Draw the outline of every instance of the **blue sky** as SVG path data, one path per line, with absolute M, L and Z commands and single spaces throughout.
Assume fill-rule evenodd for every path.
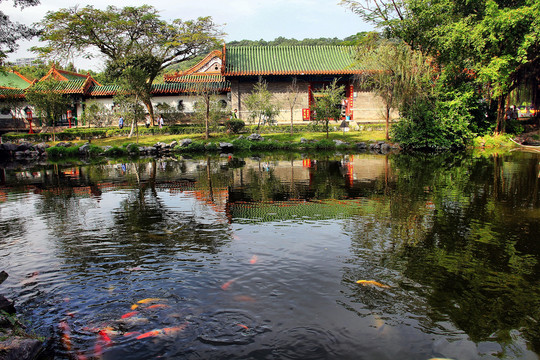
M 144 2 L 158 9 L 163 19 L 168 20 L 179 18 L 184 20 L 196 18 L 200 16 L 212 16 L 216 23 L 222 25 L 222 29 L 226 34 L 225 41 L 248 39 L 253 40 L 272 40 L 280 36 L 297 39 L 327 37 L 343 38 L 361 31 L 372 30 L 372 26 L 365 23 L 357 16 L 343 6 L 338 5 L 338 0 L 273 0 L 269 1 L 247 0 L 211 0 L 197 1 L 178 0 L 174 2 L 151 0 Z M 104 8 L 112 2 L 100 0 L 84 2 L 75 2 L 55 0 L 41 0 L 42 4 L 38 6 L 23 9 L 13 8 L 11 1 L 0 2 L 0 9 L 14 21 L 29 24 L 39 21 L 47 11 L 55 11 L 67 6 L 77 5 L 81 7 L 91 5 L 97 8 Z M 26 50 L 37 43 L 36 41 L 28 42 L 20 42 L 20 49 L 15 54 L 11 54 L 8 59 L 35 56 Z M 96 62 L 92 63 L 81 59 L 75 59 L 75 65 L 79 68 L 95 68 Z M 143 2 L 131 0 L 123 0 L 119 6 L 140 6 Z

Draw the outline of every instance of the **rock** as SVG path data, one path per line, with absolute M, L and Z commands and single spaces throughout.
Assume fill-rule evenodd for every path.
M 385 144 L 381 144 L 380 149 L 380 150 L 382 153 L 386 153 L 390 152 L 391 148 L 389 144 L 383 143 Z
M 188 138 L 181 140 L 179 144 L 180 144 L 181 147 L 186 147 L 193 143 L 192 139 Z
M 241 135 L 236 139 L 240 140 L 245 138 L 244 135 Z
M 35 149 L 41 153 L 44 153 L 48 147 L 51 147 L 48 144 L 44 143 L 39 143 L 34 146 Z
M 2 284 L 8 277 L 9 276 L 7 272 L 3 271 L 0 271 L 0 284 Z
M 7 312 L 9 314 L 14 314 L 16 311 L 14 306 L 14 302 L 6 298 L 2 295 L 0 295 L 0 312 L 3 311 Z
M 84 155 L 89 153 L 90 146 L 91 145 L 87 143 L 83 145 L 78 149 L 79 154 Z
M 13 152 L 17 150 L 18 145 L 11 143 L 5 143 L 1 145 L 3 146 L 4 151 Z
M 8 360 L 27 359 L 29 360 L 36 359 L 42 349 L 42 342 L 38 340 L 29 338 L 17 337 L 8 337 L 7 340 L 0 342 L 0 358 Z
M 173 141 L 169 144 L 170 148 L 174 148 L 173 149 L 178 145 L 178 142 L 175 140 Z
M 219 145 L 221 151 L 225 151 L 232 150 L 234 148 L 233 144 L 226 142 L 220 142 Z
M 73 145 L 69 142 L 65 143 L 67 142 L 60 142 L 55 146 L 60 147 L 66 147 L 64 148 L 70 147 Z
M 347 145 L 349 144 L 340 140 L 334 140 L 335 145 L 338 146 L 343 145 Z
M 33 148 L 32 144 L 25 142 L 18 145 L 16 151 L 20 152 L 24 152 L 28 150 L 33 149 Z
M 308 141 L 308 140 L 302 137 L 300 140 L 300 143 L 304 144 L 309 142 Z
M 260 135 L 255 133 L 250 135 L 247 138 L 248 140 L 253 141 L 259 141 L 263 140 L 263 137 Z
M 368 146 L 367 145 L 365 142 L 361 142 L 356 144 L 356 148 L 359 150 L 363 150 L 367 149 Z

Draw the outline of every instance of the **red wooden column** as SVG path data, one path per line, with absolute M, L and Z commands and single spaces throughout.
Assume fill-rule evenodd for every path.
M 353 120 L 353 110 L 354 92 L 354 86 L 352 83 L 349 88 L 349 97 L 346 111 L 346 115 L 350 116 L 350 120 Z

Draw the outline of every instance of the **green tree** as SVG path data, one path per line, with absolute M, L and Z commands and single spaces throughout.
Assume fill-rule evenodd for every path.
M 337 85 L 338 79 L 333 79 L 335 80 L 319 92 L 315 94 L 314 117 L 316 122 L 321 122 L 324 124 L 326 131 L 326 137 L 329 138 L 329 121 L 334 120 L 336 121 L 341 118 L 341 111 L 342 113 L 341 105 L 344 95 L 344 85 Z
M 194 108 L 194 117 L 196 121 L 205 124 L 205 139 L 210 138 L 210 126 L 217 126 L 219 121 L 225 119 L 230 112 L 227 108 L 227 105 L 225 101 L 219 98 L 215 92 L 207 89 L 201 88 L 201 90 L 197 92 L 197 99 Z
M 532 99 L 536 109 L 540 104 L 538 90 L 540 73 L 540 3 L 535 0 L 478 0 L 467 2 L 448 0 L 364 0 L 360 1 L 342 0 L 341 4 L 348 6 L 366 20 L 384 28 L 386 32 L 403 40 L 413 48 L 433 57 L 443 73 L 450 72 L 451 76 L 463 78 L 463 74 L 469 75 L 469 81 L 476 81 L 484 91 L 484 96 L 492 101 L 497 109 L 495 132 L 504 132 L 504 118 L 507 95 L 521 84 L 527 83 L 536 94 Z
M 298 102 L 300 94 L 300 89 L 298 85 L 297 79 L 298 78 L 294 77 L 290 85 L 287 86 L 287 91 L 286 98 L 287 104 L 290 110 L 290 134 L 293 135 L 293 112 L 295 107 Z
M 29 104 L 33 106 L 36 114 L 45 119 L 47 124 L 51 124 L 53 131 L 53 141 L 55 141 L 55 122 L 72 106 L 72 100 L 66 95 L 61 92 L 63 83 L 51 78 L 34 85 L 26 90 L 26 98 Z
M 82 8 L 74 7 L 53 12 L 48 12 L 40 24 L 42 29 L 41 40 L 49 43 L 47 47 L 35 49 L 51 56 L 64 58 L 68 55 L 79 54 L 90 58 L 95 56 L 95 50 L 105 56 L 110 68 L 120 71 L 137 67 L 146 74 L 146 96 L 140 96 L 154 122 L 153 106 L 149 100 L 152 83 L 161 72 L 168 67 L 189 60 L 215 46 L 223 34 L 210 17 L 201 17 L 196 20 L 185 21 L 178 19 L 168 22 L 161 20 L 157 9 L 147 5 L 137 7 L 118 8 L 110 5 L 105 11 L 89 6 Z
M 363 46 L 359 47 L 359 63 L 365 68 L 376 70 L 356 77 L 362 86 L 375 92 L 383 101 L 385 108 L 386 130 L 386 139 L 389 140 L 389 130 L 390 114 L 392 110 L 408 107 L 412 101 L 422 97 L 430 96 L 433 92 L 433 82 L 434 72 L 429 63 L 429 59 L 424 56 L 419 52 L 411 50 L 409 46 L 399 41 L 383 40 L 376 45 L 370 42 Z
M 27 40 L 37 35 L 39 33 L 34 28 L 10 21 L 9 17 L 5 15 L 1 10 L 0 12 L 0 64 L 2 63 L 7 53 L 13 52 L 18 48 L 17 41 L 23 39 Z M 40 0 L 13 0 L 13 6 L 22 8 L 30 6 L 34 6 L 40 3 Z M 0 4 L 4 1 L 0 0 Z
M 257 121 L 257 130 L 258 130 L 263 119 L 270 124 L 279 113 L 279 108 L 274 99 L 272 94 L 268 89 L 267 83 L 260 79 L 254 86 L 253 91 L 245 98 L 245 104 L 248 110 L 251 122 Z

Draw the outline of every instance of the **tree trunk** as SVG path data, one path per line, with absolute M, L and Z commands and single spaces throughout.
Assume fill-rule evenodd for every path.
M 205 139 L 209 140 L 209 129 L 210 111 L 210 98 L 208 94 L 207 93 L 205 100 L 206 104 L 206 108 L 205 127 Z
M 293 135 L 293 109 L 291 106 L 291 120 L 290 133 L 292 137 Z
M 503 134 L 505 131 L 505 121 L 506 123 L 505 114 L 505 109 L 506 95 L 500 95 L 498 98 L 497 120 L 495 131 L 495 134 Z
M 386 140 L 389 140 L 389 124 L 390 112 L 390 108 L 387 104 L 386 109 L 386 123 L 385 136 Z
M 153 126 L 155 126 L 154 114 L 153 107 L 153 106 L 150 100 L 148 103 L 147 101 L 143 101 L 143 102 L 145 105 L 151 118 L 152 127 Z

